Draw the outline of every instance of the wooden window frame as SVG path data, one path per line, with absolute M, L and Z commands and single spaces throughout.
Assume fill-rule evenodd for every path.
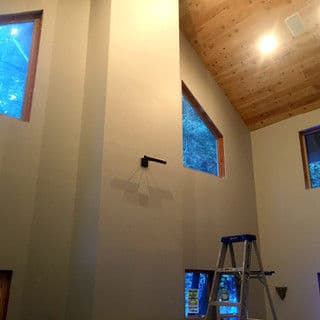
M 41 33 L 42 21 L 43 10 L 34 11 L 0 15 L 0 25 L 16 24 L 20 23 L 29 22 L 34 22 L 34 25 L 32 37 L 31 47 L 28 65 L 26 84 L 25 86 L 23 103 L 22 108 L 22 114 L 20 120 L 27 122 L 31 121 L 30 120 L 31 109 L 33 93 L 34 89 L 36 72 Z
M 308 154 L 305 137 L 316 132 L 320 132 L 320 126 L 317 126 L 303 130 L 299 132 L 299 137 L 301 149 L 301 153 L 303 165 L 304 174 L 305 182 L 306 189 L 313 189 L 311 183 L 311 178 L 310 171 L 309 167 Z
M 186 98 L 208 128 L 216 138 L 217 139 L 218 155 L 218 166 L 219 172 L 218 177 L 222 178 L 225 177 L 225 169 L 224 146 L 224 141 L 223 136 L 216 126 L 202 107 L 201 105 L 191 92 L 183 81 L 182 82 L 182 93 Z

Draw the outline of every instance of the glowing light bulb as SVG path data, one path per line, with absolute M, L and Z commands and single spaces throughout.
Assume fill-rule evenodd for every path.
M 263 53 L 268 54 L 274 51 L 278 45 L 278 43 L 277 39 L 274 35 L 270 34 L 265 36 L 260 40 L 259 45 L 260 48 Z
M 11 34 L 13 36 L 18 34 L 18 29 L 16 28 L 12 28 L 11 31 L 10 35 Z

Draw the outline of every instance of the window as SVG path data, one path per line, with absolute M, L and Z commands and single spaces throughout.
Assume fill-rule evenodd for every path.
M 223 139 L 222 135 L 204 110 L 184 83 L 182 83 L 182 90 L 183 94 L 182 101 L 183 115 L 182 119 L 183 123 L 183 162 L 184 166 L 193 169 L 198 170 L 222 177 L 224 176 L 224 162 Z
M 308 188 L 315 188 L 320 187 L 320 126 L 316 127 L 304 130 L 299 133 L 301 146 L 302 155 L 304 171 L 306 186 Z
M 209 297 L 213 279 L 214 272 L 206 270 L 189 270 L 185 270 L 185 318 L 200 319 L 206 315 L 208 306 Z M 219 280 L 218 300 L 222 302 L 228 302 L 235 303 L 239 302 L 240 287 L 237 284 L 237 276 L 234 274 L 221 274 Z M 227 315 L 230 320 L 237 320 L 237 318 L 230 318 L 230 315 L 236 314 L 238 311 L 238 306 L 220 306 L 219 313 L 221 315 Z
M 24 121 L 29 121 L 33 90 L 35 78 L 37 59 L 40 37 L 42 11 L 35 11 L 15 14 L 0 15 L 0 114 L 20 119 Z
M 191 317 L 194 318 L 199 318 L 205 316 L 207 311 L 209 296 L 213 278 L 213 271 L 203 270 L 186 270 L 185 273 L 185 318 Z

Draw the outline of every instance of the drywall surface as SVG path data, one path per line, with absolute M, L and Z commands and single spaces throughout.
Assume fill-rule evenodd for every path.
M 7 319 L 65 319 L 69 276 L 69 262 L 71 250 L 71 240 L 74 217 L 74 210 L 79 150 L 79 146 L 85 75 L 90 4 L 90 0 L 72 1 L 61 0 L 41 1 L 21 1 L 12 0 L 0 2 L 0 13 L 12 13 L 44 9 L 43 24 L 30 122 L 26 123 L 21 121 L 0 116 L 0 199 L 2 204 L 0 234 L 1 239 L 0 250 L 0 269 L 13 269 L 13 278 Z
M 85 80 L 90 0 L 60 0 L 57 4 L 57 9 L 51 66 L 45 117 L 40 154 L 40 159 L 29 252 L 28 271 L 24 288 L 24 302 L 23 319 L 64 319 L 66 313 L 69 276 L 69 267 L 74 216 L 81 122 Z
M 253 154 L 259 228 L 263 255 L 268 267 L 277 271 L 276 277 L 271 281 L 273 286 L 288 286 L 287 296 L 283 302 L 277 297 L 275 297 L 277 311 L 280 319 L 318 319 L 320 314 L 319 291 L 316 273 L 320 271 L 320 260 L 318 252 L 320 251 L 320 243 L 318 239 L 320 219 L 319 213 L 320 209 L 320 189 L 305 189 L 304 178 L 298 131 L 320 124 L 320 111 L 318 110 L 283 121 L 271 126 L 252 132 L 252 138 Z
M 10 0 L 0 2 L 0 13 L 2 14 L 44 9 L 45 13 L 43 19 L 42 33 L 36 78 L 30 122 L 27 123 L 0 115 L 0 192 L 1 212 L 0 235 L 0 269 L 13 269 L 13 275 L 7 319 L 11 320 L 20 319 L 24 284 L 24 278 L 27 277 L 26 270 L 34 208 L 34 201 L 37 185 L 37 181 L 43 130 L 50 77 L 52 52 L 56 15 L 57 1 L 48 1 L 32 0 L 28 1 Z
M 224 136 L 226 175 L 223 179 L 204 173 L 188 169 L 183 169 L 183 175 L 181 187 L 183 194 L 183 234 L 184 264 L 186 268 L 214 269 L 219 249 L 221 236 L 246 233 L 257 234 L 257 228 L 256 209 L 250 135 L 242 120 L 202 63 L 182 33 L 181 36 L 181 77 L 198 101 Z M 257 283 L 251 281 L 250 309 L 250 316 L 263 319 L 264 313 L 263 292 Z
M 106 107 L 105 141 L 104 145 L 101 202 L 98 244 L 94 319 L 169 319 L 183 319 L 183 274 L 182 251 L 182 222 L 180 179 L 182 175 L 181 160 L 181 147 L 179 50 L 178 1 L 166 0 L 120 0 L 111 2 L 111 16 Z M 167 160 L 169 165 L 151 163 L 148 169 L 140 168 L 140 159 L 145 154 Z
M 92 310 L 94 299 L 94 292 L 96 265 L 96 255 L 101 184 L 105 110 L 106 87 L 107 77 L 108 45 L 110 6 L 111 1 L 92 0 L 91 4 L 88 43 L 88 47 L 84 103 L 82 117 L 77 184 L 75 219 L 72 247 L 73 252 L 70 267 L 70 279 L 68 312 L 67 319 L 87 320 L 92 318 Z

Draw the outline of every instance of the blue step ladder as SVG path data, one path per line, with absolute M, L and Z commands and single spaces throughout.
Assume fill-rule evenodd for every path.
M 257 279 L 263 284 L 266 291 L 272 315 L 274 320 L 278 320 L 275 311 L 266 277 L 271 275 L 275 272 L 271 271 L 264 272 L 261 257 L 257 245 L 255 235 L 248 234 L 240 235 L 221 237 L 221 246 L 210 294 L 207 313 L 205 319 L 210 320 L 214 319 L 214 313 L 216 313 L 216 319 L 219 320 L 225 319 L 240 320 L 249 320 L 248 315 L 248 304 L 249 282 L 250 279 Z M 240 283 L 239 287 L 238 302 L 230 302 L 228 298 L 228 294 L 223 295 L 220 286 L 222 275 L 228 275 L 228 274 L 236 277 Z M 240 267 L 236 265 L 236 260 L 233 243 L 243 243 L 243 255 L 242 264 Z M 257 259 L 259 270 L 251 270 L 251 259 L 253 249 L 254 249 Z M 222 307 L 237 307 L 230 309 L 238 311 L 235 313 L 229 313 L 221 312 Z M 225 264 L 226 257 L 228 250 L 230 254 L 231 267 L 226 267 Z

